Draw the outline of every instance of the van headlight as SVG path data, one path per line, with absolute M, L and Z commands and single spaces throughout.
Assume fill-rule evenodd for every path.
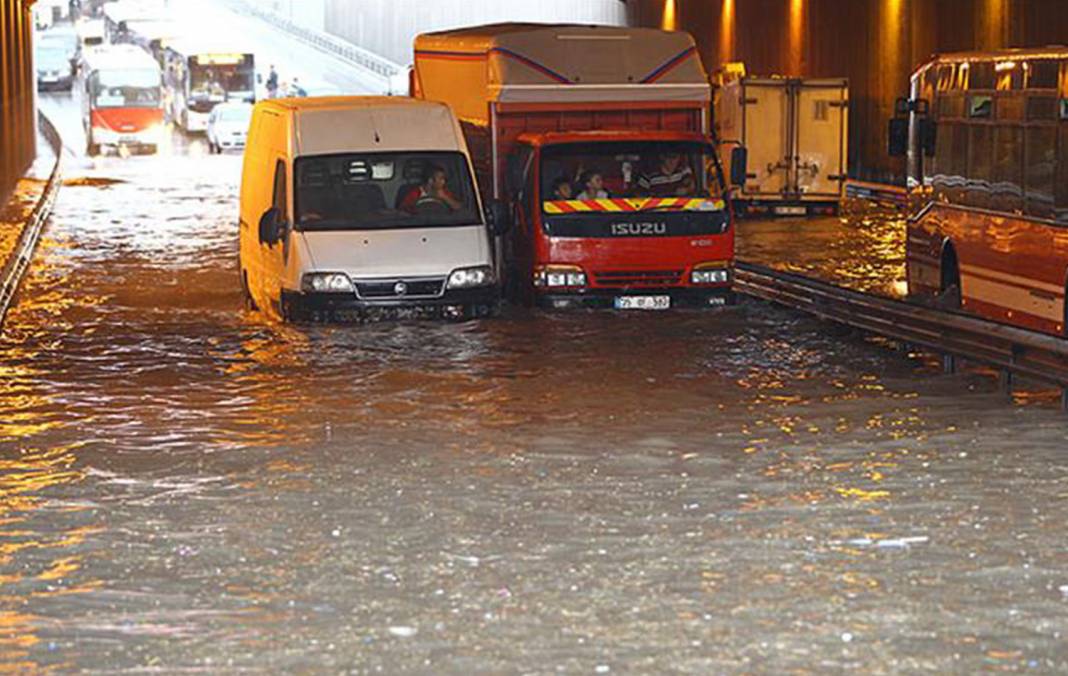
M 493 284 L 495 281 L 495 276 L 490 266 L 475 266 L 455 269 L 449 276 L 447 284 L 447 289 L 459 289 L 479 287 Z
M 354 293 L 354 288 L 351 280 L 348 275 L 341 273 L 325 273 L 318 272 L 314 273 L 307 273 L 302 276 L 302 281 L 301 286 L 303 291 L 308 292 L 343 293 Z
M 565 265 L 547 265 L 537 267 L 534 272 L 533 283 L 535 287 L 546 287 L 553 288 L 570 287 L 575 288 L 587 286 L 587 278 L 585 272 L 579 266 Z
M 691 283 L 695 285 L 712 284 L 724 284 L 730 282 L 731 278 L 731 273 L 730 268 L 721 263 L 714 264 L 703 264 L 695 267 L 690 276 Z

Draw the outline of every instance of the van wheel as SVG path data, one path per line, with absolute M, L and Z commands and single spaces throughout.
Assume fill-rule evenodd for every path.
M 952 246 L 947 246 L 946 250 L 943 255 L 941 266 L 941 290 L 938 300 L 938 306 L 943 309 L 954 311 L 960 310 L 962 306 L 962 293 L 959 266 L 955 251 Z
M 250 292 L 248 285 L 246 271 L 241 271 L 241 285 L 244 304 L 246 309 L 252 311 L 258 311 L 258 308 Z

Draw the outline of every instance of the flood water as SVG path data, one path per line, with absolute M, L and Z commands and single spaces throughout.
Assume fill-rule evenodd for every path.
M 396 322 L 350 327 L 272 325 L 242 308 L 236 273 L 238 156 L 169 156 L 72 162 L 45 240 L 0 342 L 0 670 L 204 672 L 585 673 L 977 672 L 981 670 L 1050 673 L 1068 670 L 1068 424 L 1051 393 L 1025 392 L 1009 403 L 986 373 L 943 376 L 935 363 L 756 301 L 721 311 L 654 314 L 507 312 L 503 319 L 465 323 Z

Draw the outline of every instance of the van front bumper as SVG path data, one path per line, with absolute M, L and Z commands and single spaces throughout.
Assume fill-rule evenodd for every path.
M 379 319 L 470 319 L 493 316 L 500 311 L 500 293 L 497 286 L 470 289 L 448 290 L 441 297 L 424 298 L 371 300 L 360 299 L 353 294 L 292 291 L 282 290 L 280 314 L 288 320 L 300 322 L 331 321 L 359 321 Z
M 699 308 L 720 307 L 734 304 L 733 289 L 729 286 L 636 289 L 587 288 L 566 292 L 535 292 L 535 302 L 538 307 L 553 309 L 581 308 L 612 309 L 616 308 L 616 299 L 629 296 L 668 296 L 670 300 L 670 308 Z

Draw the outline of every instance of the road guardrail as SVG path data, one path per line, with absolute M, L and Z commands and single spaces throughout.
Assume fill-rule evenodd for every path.
M 41 132 L 52 148 L 57 159 L 42 194 L 26 221 L 12 252 L 0 269 L 0 330 L 2 330 L 4 319 L 32 258 L 35 249 L 55 201 L 61 181 L 61 164 L 63 145 L 57 130 L 48 118 L 39 111 L 38 116 Z
M 1062 391 L 1062 406 L 1068 411 L 1068 339 L 1004 325 L 971 316 L 863 293 L 797 275 L 750 263 L 738 263 L 736 269 L 736 288 L 738 292 L 804 311 L 818 317 L 860 329 L 941 354 L 947 371 L 955 370 L 957 358 L 994 367 L 1002 372 L 1002 387 L 1011 392 L 1014 375 L 1024 376 L 1059 386 Z

